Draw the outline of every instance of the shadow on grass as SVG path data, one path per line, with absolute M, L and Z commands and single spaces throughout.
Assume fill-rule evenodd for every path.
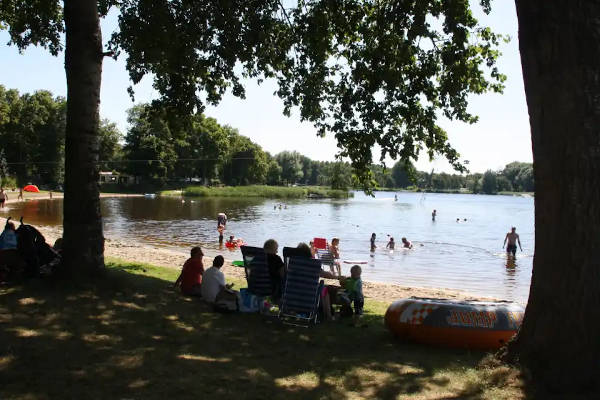
M 513 392 L 506 396 L 501 382 L 492 387 L 478 379 L 476 368 L 484 354 L 452 350 L 436 349 L 399 343 L 384 329 L 381 315 L 366 314 L 364 320 L 369 327 L 350 327 L 343 323 L 324 324 L 310 329 L 292 328 L 258 315 L 235 314 L 225 315 L 212 313 L 209 307 L 196 299 L 180 297 L 166 280 L 137 274 L 144 273 L 145 266 L 127 265 L 120 269 L 111 268 L 103 278 L 89 284 L 53 283 L 34 281 L 24 286 L 0 287 L 0 398 L 104 398 L 160 399 L 164 398 L 285 399 L 329 398 L 336 399 L 366 398 L 483 399 L 496 390 L 502 395 L 492 398 L 514 398 Z

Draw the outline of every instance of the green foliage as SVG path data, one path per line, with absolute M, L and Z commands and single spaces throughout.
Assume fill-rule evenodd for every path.
M 9 44 L 15 44 L 21 51 L 30 45 L 41 46 L 48 49 L 52 55 L 56 56 L 63 47 L 61 43 L 61 35 L 64 31 L 62 6 L 60 1 L 56 0 L 31 0 L 27 1 L 17 0 L 3 0 L 0 4 L 0 30 L 7 29 L 10 35 L 10 40 Z
M 100 141 L 99 159 L 101 162 L 100 170 L 106 170 L 110 171 L 114 169 L 115 166 L 119 165 L 114 163 L 122 157 L 120 142 L 124 137 L 117 127 L 116 124 L 106 119 L 100 121 L 99 131 Z
M 319 197 L 332 198 L 347 198 L 352 194 L 345 190 L 337 190 L 318 187 L 288 187 L 274 186 L 253 185 L 249 186 L 238 186 L 216 187 L 194 186 L 187 187 L 183 191 L 183 195 L 187 197 L 253 197 L 276 198 L 285 198 L 289 199 L 296 198 L 305 198 L 311 195 Z
M 19 183 L 26 183 L 32 181 L 53 186 L 62 183 L 64 172 L 64 142 L 66 119 L 66 102 L 64 98 L 52 96 L 50 92 L 41 90 L 31 94 L 21 94 L 16 90 L 7 90 L 0 84 L 0 139 L 5 155 L 7 175 L 15 176 Z
M 347 163 L 339 162 L 335 162 L 330 164 L 328 173 L 329 179 L 329 184 L 333 190 L 334 189 L 347 190 L 352 184 L 352 171 L 350 167 Z
M 415 169 L 412 163 L 407 163 L 400 161 L 395 163 L 392 169 L 391 175 L 392 175 L 394 185 L 391 187 L 401 188 L 405 188 L 412 185 L 414 183 L 411 179 L 411 175 L 414 175 Z
M 497 184 L 496 173 L 490 170 L 487 170 L 483 175 L 481 182 L 481 191 L 486 194 L 495 194 L 497 191 Z
M 124 152 L 128 160 L 126 170 L 134 176 L 144 176 L 157 183 L 164 183 L 171 174 L 176 160 L 175 146 L 171 134 L 164 110 L 154 110 L 139 104 L 128 111 L 128 121 L 131 126 L 125 138 Z
M 281 168 L 281 180 L 286 184 L 294 184 L 299 182 L 304 176 L 303 163 L 302 164 L 303 157 L 301 154 L 295 151 L 291 152 L 287 151 L 279 152 L 275 157 L 276 162 L 277 161 Z
M 204 104 L 197 93 L 204 93 L 207 103 L 216 104 L 228 88 L 236 96 L 245 97 L 240 77 L 275 78 L 279 86 L 276 94 L 284 100 L 284 113 L 289 115 L 294 107 L 299 108 L 301 119 L 313 123 L 321 135 L 334 134 L 339 144 L 341 157 L 348 157 L 361 184 L 367 189 L 372 185 L 372 148 L 376 143 L 381 148 L 381 160 L 387 156 L 407 162 L 418 158 L 423 150 L 431 158 L 440 153 L 459 171 L 465 171 L 458 154 L 447 141 L 447 134 L 436 123 L 439 115 L 469 123 L 475 122 L 477 118 L 468 112 L 468 95 L 502 91 L 505 78 L 496 68 L 497 48 L 503 37 L 478 24 L 471 11 L 469 2 L 429 0 L 414 2 L 351 1 L 347 2 L 303 1 L 284 5 L 277 1 L 255 2 L 184 2 L 154 1 L 150 7 L 147 2 L 136 0 L 120 1 L 119 29 L 111 36 L 110 47 L 116 53 L 127 53 L 127 68 L 134 84 L 148 74 L 153 76 L 154 86 L 163 97 L 157 102 L 185 115 L 195 112 L 202 113 Z M 292 183 L 307 179 L 308 167 L 302 169 L 302 176 L 294 165 L 289 171 L 281 162 L 283 180 Z M 485 12 L 489 12 L 489 0 L 480 2 Z

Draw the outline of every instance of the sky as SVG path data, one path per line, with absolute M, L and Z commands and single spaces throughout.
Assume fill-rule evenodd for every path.
M 511 42 L 500 46 L 502 54 L 498 62 L 499 70 L 507 76 L 506 86 L 503 94 L 488 93 L 469 97 L 469 110 L 480 118 L 474 126 L 454 121 L 443 120 L 439 123 L 448 133 L 450 142 L 460 154 L 463 161 L 468 161 L 471 172 L 482 172 L 489 169 L 498 171 L 511 161 L 531 162 L 532 158 L 529 123 L 524 91 L 518 44 L 517 20 L 514 2 L 506 0 L 494 0 L 491 15 L 484 15 L 475 1 L 473 6 L 477 17 L 483 25 L 489 26 L 496 32 L 511 36 Z M 338 151 L 335 139 L 332 135 L 322 138 L 316 136 L 316 131 L 310 123 L 301 122 L 297 112 L 290 117 L 283 116 L 283 102 L 274 95 L 276 84 L 269 81 L 259 85 L 248 79 L 245 83 L 246 99 L 241 100 L 228 93 L 217 107 L 208 106 L 204 114 L 215 118 L 221 124 L 227 124 L 238 129 L 241 134 L 247 136 L 272 154 L 287 150 L 296 150 L 314 160 L 332 161 Z M 8 88 L 17 89 L 22 93 L 43 89 L 51 91 L 55 95 L 66 96 L 66 81 L 64 67 L 64 53 L 54 58 L 43 48 L 29 47 L 21 55 L 14 46 L 6 46 L 10 36 L 5 32 L 0 30 L 0 84 Z M 133 104 L 126 90 L 130 84 L 125 67 L 125 60 L 123 56 L 116 60 L 104 58 L 103 68 L 100 111 L 101 117 L 116 122 L 123 134 L 127 129 L 126 112 Z M 430 162 L 425 155 L 416 163 L 419 170 L 452 172 L 452 168 L 442 157 Z M 147 102 L 159 96 L 152 88 L 151 80 L 146 78 L 135 88 L 135 102 Z M 116 10 L 101 22 L 105 43 L 116 25 Z M 394 160 L 386 159 L 387 166 L 391 166 Z M 374 161 L 380 160 L 378 154 L 374 154 Z

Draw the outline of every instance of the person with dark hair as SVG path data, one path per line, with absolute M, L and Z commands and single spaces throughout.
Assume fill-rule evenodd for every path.
M 375 251 L 377 247 L 375 243 L 376 237 L 376 233 L 372 233 L 370 240 L 370 251 L 373 252 Z
M 174 285 L 176 287 L 180 287 L 183 294 L 191 296 L 201 296 L 201 288 L 204 271 L 203 260 L 204 255 L 200 247 L 196 246 L 191 249 L 190 253 L 190 257 L 184 264 L 181 272 Z
M 214 303 L 219 293 L 224 289 L 230 289 L 233 285 L 227 285 L 224 273 L 220 270 L 224 263 L 224 258 L 220 254 L 214 258 L 212 266 L 205 271 L 202 286 L 202 294 L 203 300 L 209 303 Z

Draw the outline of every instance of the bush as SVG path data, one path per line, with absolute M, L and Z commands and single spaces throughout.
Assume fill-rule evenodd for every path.
M 337 190 L 319 187 L 290 187 L 278 186 L 256 185 L 248 186 L 209 187 L 201 186 L 190 186 L 183 190 L 183 196 L 190 197 L 252 197 L 275 198 L 289 199 L 296 198 L 305 198 L 311 195 L 312 197 L 335 198 L 349 198 L 350 192 L 343 190 Z
M 0 186 L 4 187 L 5 188 L 17 188 L 18 186 L 15 178 L 13 177 L 7 176 L 5 177 L 0 179 Z

